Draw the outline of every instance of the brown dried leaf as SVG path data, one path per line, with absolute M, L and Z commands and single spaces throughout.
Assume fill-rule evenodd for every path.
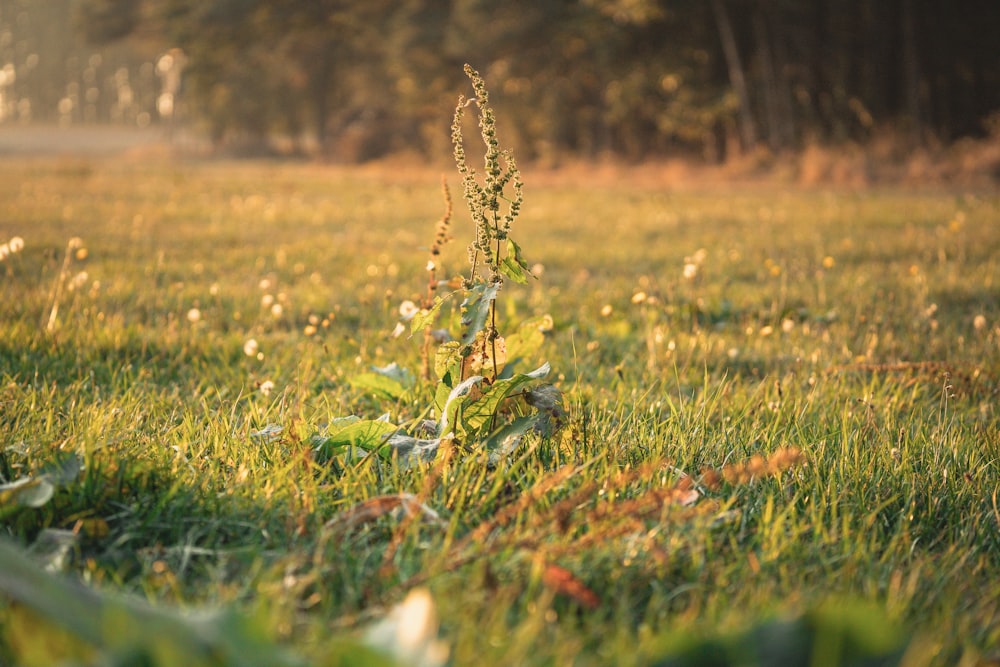
M 558 565 L 552 564 L 546 564 L 542 572 L 541 578 L 544 585 L 559 594 L 569 597 L 585 608 L 596 609 L 601 604 L 598 596 L 570 571 Z

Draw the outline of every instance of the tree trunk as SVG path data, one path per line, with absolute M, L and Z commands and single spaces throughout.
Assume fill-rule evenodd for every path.
M 902 0 L 901 14 L 902 58 L 902 66 L 905 90 L 904 95 L 904 106 L 910 145 L 914 147 L 920 145 L 922 138 L 922 119 L 920 99 L 920 69 L 917 51 L 914 9 L 912 0 Z
M 330 91 L 332 86 L 334 70 L 334 56 L 332 47 L 324 45 L 320 48 L 319 57 L 319 62 L 315 64 L 310 83 L 314 118 L 314 127 L 316 142 L 321 152 L 325 151 L 328 134 Z
M 711 4 L 718 28 L 724 56 L 726 60 L 730 82 L 738 98 L 740 107 L 739 120 L 740 134 L 744 149 L 748 151 L 753 150 L 756 144 L 756 129 L 742 63 L 729 15 L 722 0 L 712 0 Z
M 754 39 L 756 43 L 757 57 L 759 63 L 767 131 L 767 142 L 771 149 L 778 150 L 783 147 L 784 139 L 780 116 L 778 99 L 779 95 L 773 55 L 770 48 L 767 28 L 761 10 L 756 10 L 752 18 Z

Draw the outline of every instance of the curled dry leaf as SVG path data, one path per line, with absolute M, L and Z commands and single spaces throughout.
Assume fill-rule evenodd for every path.
M 391 514 L 398 516 L 419 517 L 431 523 L 441 524 L 442 520 L 437 512 L 418 500 L 413 494 L 403 493 L 375 497 L 359 503 L 340 513 L 328 521 L 324 526 L 329 529 L 342 530 L 349 530 L 364 524 L 372 522 L 386 515 Z

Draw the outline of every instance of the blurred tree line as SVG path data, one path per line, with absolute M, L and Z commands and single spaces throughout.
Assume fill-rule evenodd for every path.
M 263 141 L 273 136 L 307 137 L 322 149 L 346 159 L 367 159 L 403 149 L 438 155 L 448 152 L 448 124 L 455 97 L 466 87 L 461 65 L 467 61 L 482 71 L 494 93 L 492 101 L 504 120 L 505 138 L 525 157 L 552 159 L 569 154 L 587 157 L 610 154 L 636 160 L 652 156 L 697 154 L 713 162 L 764 147 L 776 152 L 816 143 L 868 142 L 886 134 L 906 148 L 986 134 L 1000 124 L 1000 2 L 993 0 L 497 0 L 72 0 L 75 29 L 92 45 L 131 43 L 181 48 L 185 58 L 180 98 L 216 140 Z

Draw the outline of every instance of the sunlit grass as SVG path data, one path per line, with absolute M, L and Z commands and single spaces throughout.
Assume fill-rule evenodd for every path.
M 180 606 L 232 604 L 262 618 L 269 632 L 310 657 L 326 655 L 330 633 L 355 632 L 418 584 L 430 587 L 455 664 L 643 663 L 691 638 L 737 635 L 768 619 L 787 619 L 833 600 L 864 600 L 908 637 L 913 664 L 948 664 L 994 654 L 1000 641 L 999 419 L 996 408 L 1000 376 L 1000 199 L 980 192 L 786 192 L 775 187 L 676 191 L 627 181 L 533 185 L 529 169 L 519 235 L 528 262 L 543 278 L 523 288 L 507 285 L 498 316 L 510 322 L 549 312 L 556 323 L 544 350 L 565 393 L 569 422 L 553 439 L 533 443 L 494 470 L 473 457 L 406 473 L 373 457 L 353 467 L 314 462 L 309 437 L 337 416 L 390 414 L 396 423 L 422 415 L 427 396 L 391 402 L 351 388 L 352 375 L 394 361 L 417 371 L 420 341 L 391 335 L 401 301 L 421 299 L 426 258 L 441 207 L 437 174 L 279 164 L 40 161 L 0 164 L 0 243 L 19 235 L 25 247 L 0 263 L 0 483 L 35 473 L 60 452 L 78 454 L 86 468 L 47 503 L 3 516 L 3 532 L 51 564 L 44 528 L 76 531 L 63 567 L 90 584 Z M 680 479 L 770 456 L 788 446 L 802 452 L 805 463 L 749 483 L 703 484 L 695 504 L 647 517 L 627 504 L 673 488 Z M 405 492 L 417 495 L 444 520 L 438 525 L 386 516 L 345 533 L 322 526 L 371 497 Z M 53 330 L 46 330 L 68 240 L 75 236 L 87 251 L 69 260 L 69 279 L 86 272 L 80 284 L 63 292 Z M 468 230 L 455 220 L 441 275 L 461 273 Z M 599 602 L 552 588 L 549 567 L 567 569 Z M 468 538 L 507 509 L 517 510 L 474 545 Z M 258 434 L 270 424 L 283 427 L 276 439 Z M 575 473 L 534 496 L 560 472 Z M 4 619 L 20 619 L 18 612 L 0 605 Z

